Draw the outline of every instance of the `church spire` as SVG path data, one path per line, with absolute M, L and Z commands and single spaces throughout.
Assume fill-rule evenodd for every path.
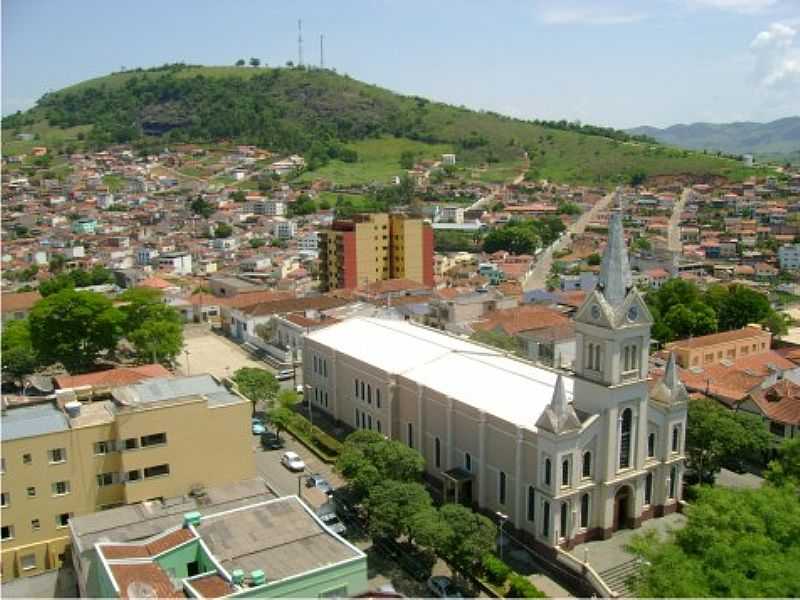
M 681 384 L 678 373 L 675 356 L 674 352 L 671 351 L 664 371 L 663 380 L 667 388 L 674 393 Z
M 598 283 L 598 287 L 609 304 L 613 307 L 619 306 L 625 298 L 633 283 L 623 231 L 620 212 L 613 212 L 609 219 L 608 242 L 603 255 Z
M 567 400 L 566 392 L 562 375 L 560 373 L 556 380 L 550 404 L 545 409 L 537 422 L 537 427 L 554 433 L 560 433 L 563 431 L 580 428 L 580 421 L 573 407 Z

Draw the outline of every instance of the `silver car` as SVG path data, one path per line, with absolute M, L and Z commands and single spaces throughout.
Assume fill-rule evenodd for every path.
M 305 464 L 299 455 L 292 451 L 284 452 L 281 458 L 281 463 L 288 469 L 292 471 L 303 471 L 305 468 Z

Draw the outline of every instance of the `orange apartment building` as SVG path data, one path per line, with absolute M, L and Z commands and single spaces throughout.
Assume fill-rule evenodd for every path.
M 433 232 L 431 227 L 421 219 L 399 214 L 376 213 L 356 215 L 352 219 L 334 221 L 330 229 L 319 232 L 321 290 L 326 291 L 334 289 L 352 289 L 378 281 L 392 279 L 406 279 L 433 286 Z
M 682 368 L 703 367 L 720 363 L 724 360 L 733 361 L 746 356 L 768 352 L 771 348 L 771 333 L 757 325 L 749 325 L 741 329 L 681 340 L 666 344 L 664 349 L 675 353 L 678 363 Z

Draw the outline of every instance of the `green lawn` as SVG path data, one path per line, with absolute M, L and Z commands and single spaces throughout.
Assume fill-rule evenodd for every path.
M 73 142 L 77 145 L 81 144 L 77 137 L 79 133 L 86 134 L 91 129 L 91 125 L 80 126 L 64 129 L 49 126 L 46 121 L 41 121 L 31 126 L 18 129 L 3 130 L 2 139 L 2 155 L 11 156 L 29 153 L 32 148 L 38 146 L 44 146 L 51 150 L 54 144 L 65 144 Z M 35 133 L 35 139 L 30 141 L 16 140 L 17 133 Z
M 452 152 L 452 146 L 445 144 L 429 144 L 401 138 L 385 137 L 384 138 L 363 140 L 347 145 L 358 153 L 358 161 L 354 163 L 347 163 L 337 160 L 332 160 L 326 165 L 312 172 L 305 172 L 294 181 L 305 183 L 318 179 L 327 179 L 338 185 L 360 185 L 374 182 L 389 183 L 392 177 L 402 175 L 405 171 L 400 165 L 400 157 L 403 152 L 408 151 L 414 152 L 419 159 L 439 160 L 443 153 Z
M 490 163 L 485 170 L 469 169 L 469 175 L 475 174 L 478 181 L 485 183 L 504 183 L 512 181 L 513 179 L 524 172 L 524 161 L 503 161 L 498 163 Z

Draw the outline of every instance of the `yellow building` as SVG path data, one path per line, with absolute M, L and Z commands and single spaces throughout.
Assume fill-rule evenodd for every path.
M 254 477 L 255 467 L 249 433 L 252 405 L 246 398 L 225 388 L 208 374 L 174 379 L 154 379 L 114 390 L 110 399 L 83 404 L 66 398 L 5 409 L 2 420 L 2 577 L 4 581 L 59 567 L 67 559 L 70 517 L 146 500 L 180 495 L 208 486 L 216 486 Z
M 321 290 L 326 291 L 333 289 L 352 289 L 382 280 L 393 279 L 406 279 L 433 286 L 433 233 L 431 227 L 422 220 L 401 214 L 376 213 L 356 215 L 351 219 L 334 221 L 330 229 L 321 231 L 319 235 Z

